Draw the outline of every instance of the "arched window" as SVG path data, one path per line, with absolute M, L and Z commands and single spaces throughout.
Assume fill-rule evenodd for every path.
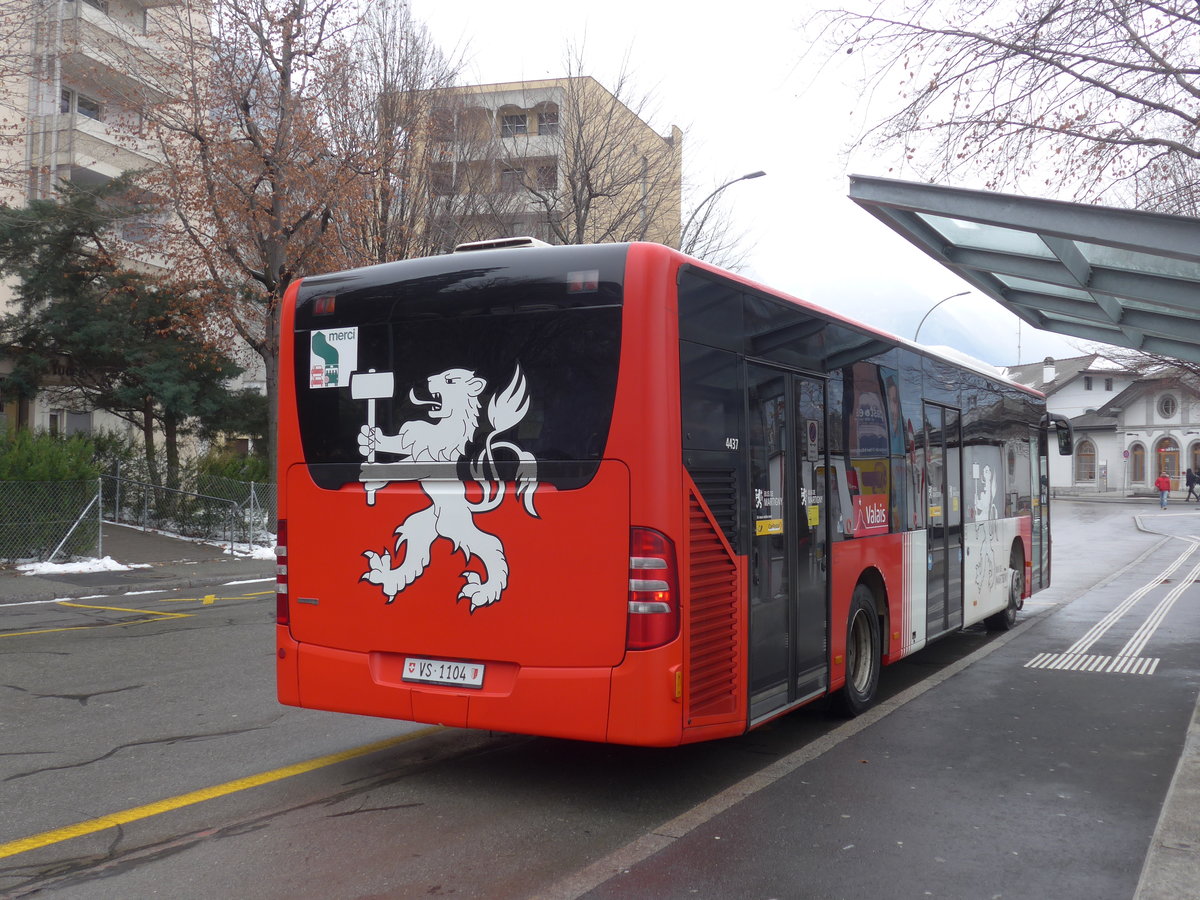
M 1077 446 L 1075 453 L 1075 482 L 1094 482 L 1096 477 L 1096 451 L 1094 443 L 1088 439 L 1082 439 Z
M 1180 473 L 1180 450 L 1179 445 L 1172 437 L 1163 437 L 1156 443 L 1155 448 L 1157 460 L 1157 473 L 1165 472 L 1172 477 L 1177 477 Z
M 1194 442 L 1189 446 L 1188 456 L 1190 463 L 1190 468 L 1195 472 L 1200 472 L 1200 442 Z
M 1140 443 L 1135 443 L 1130 449 L 1130 478 L 1132 483 L 1146 483 L 1146 450 L 1144 445 Z

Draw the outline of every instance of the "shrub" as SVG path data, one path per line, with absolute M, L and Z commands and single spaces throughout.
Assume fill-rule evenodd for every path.
M 198 459 L 196 464 L 198 475 L 213 476 L 244 482 L 266 483 L 272 480 L 268 462 L 264 457 L 255 455 L 244 456 L 228 449 L 211 451 Z
M 150 473 L 143 443 L 140 435 L 134 436 L 118 431 L 106 430 L 94 433 L 92 438 L 95 446 L 95 462 L 100 471 L 107 475 L 118 475 L 124 479 L 149 483 L 155 482 Z M 159 453 L 160 470 L 164 468 L 161 453 Z M 164 473 L 158 472 L 160 483 Z
M 43 432 L 32 432 L 27 429 L 16 429 L 9 431 L 0 431 L 0 480 L 17 481 L 65 481 L 97 478 L 100 470 L 93 460 L 95 452 L 94 442 L 87 436 L 56 437 Z

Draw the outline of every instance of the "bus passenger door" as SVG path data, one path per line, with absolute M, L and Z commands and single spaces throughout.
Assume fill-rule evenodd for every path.
M 749 634 L 750 718 L 756 720 L 823 691 L 828 683 L 826 642 L 827 626 L 827 553 L 826 540 L 824 382 L 757 365 L 746 366 L 749 397 L 748 452 L 750 467 L 749 518 L 755 527 L 751 536 Z
M 963 553 L 961 453 L 961 416 L 957 410 L 925 402 L 926 470 L 926 492 L 928 535 L 927 582 L 927 636 L 931 638 L 961 626 L 963 621 L 962 600 L 963 590 L 962 571 Z
M 1036 591 L 1049 587 L 1050 538 L 1049 527 L 1048 435 L 1046 429 L 1032 429 L 1030 440 L 1032 477 L 1031 500 L 1031 564 L 1029 589 Z

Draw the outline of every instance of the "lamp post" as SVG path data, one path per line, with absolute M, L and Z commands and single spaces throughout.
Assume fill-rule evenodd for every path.
M 924 315 L 920 321 L 914 333 L 913 341 L 916 342 L 921 328 L 926 320 L 933 311 L 949 300 L 969 294 L 971 291 L 963 291 L 944 298 L 933 305 Z
M 680 248 L 687 252 L 686 236 L 698 213 L 708 205 L 720 193 L 732 185 L 741 181 L 753 179 L 765 176 L 765 171 L 758 170 L 733 179 L 721 185 L 714 190 L 697 205 L 682 228 L 679 241 Z

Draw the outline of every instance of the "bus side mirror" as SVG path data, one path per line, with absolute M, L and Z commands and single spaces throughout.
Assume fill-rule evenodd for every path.
M 1069 456 L 1073 455 L 1074 440 L 1072 427 L 1069 420 L 1065 416 L 1049 413 L 1045 413 L 1042 418 L 1040 425 L 1043 429 L 1053 428 L 1057 434 L 1058 453 L 1063 456 Z
M 1060 428 L 1056 429 L 1059 456 L 1069 456 L 1073 454 L 1073 438 L 1070 428 L 1065 429 Z

